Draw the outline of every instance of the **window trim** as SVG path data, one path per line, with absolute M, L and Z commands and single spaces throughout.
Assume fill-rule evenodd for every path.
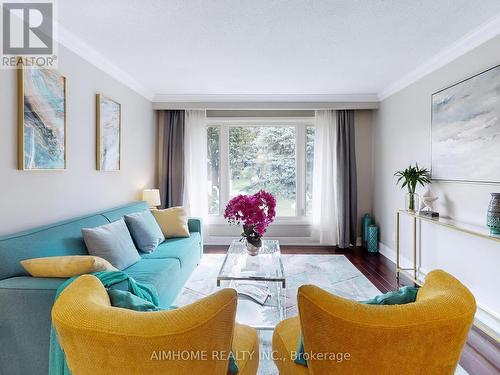
M 220 201 L 221 203 L 219 215 L 208 215 L 207 220 L 208 224 L 222 224 L 226 222 L 223 216 L 224 205 L 223 202 L 228 202 L 230 190 L 229 171 L 229 128 L 245 126 L 250 127 L 275 127 L 279 126 L 288 127 L 292 126 L 295 127 L 296 141 L 295 153 L 296 163 L 296 212 L 295 216 L 282 216 L 276 217 L 275 223 L 284 225 L 289 224 L 310 224 L 312 220 L 311 216 L 306 215 L 306 183 L 305 179 L 306 175 L 305 171 L 306 165 L 305 159 L 306 155 L 306 128 L 309 126 L 314 126 L 314 118 L 302 117 L 271 118 L 263 117 L 248 119 L 250 118 L 218 118 L 215 117 L 206 119 L 206 127 L 216 127 L 219 129 L 220 155 Z

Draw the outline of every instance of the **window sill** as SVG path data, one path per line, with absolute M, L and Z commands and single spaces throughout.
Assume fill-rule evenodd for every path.
M 274 222 L 271 224 L 272 226 L 277 225 L 312 225 L 312 219 L 310 216 L 304 217 L 296 216 L 298 217 L 280 217 L 276 218 Z M 214 225 L 229 225 L 226 219 L 222 216 L 209 216 L 205 219 L 207 226 Z

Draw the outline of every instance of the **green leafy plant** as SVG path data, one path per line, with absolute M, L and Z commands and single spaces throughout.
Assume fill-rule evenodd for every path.
M 410 166 L 403 170 L 397 171 L 394 176 L 398 177 L 396 184 L 400 184 L 402 181 L 401 187 L 402 189 L 406 186 L 410 194 L 415 194 L 417 184 L 424 186 L 431 183 L 429 176 L 429 170 L 426 168 L 420 168 L 416 162 L 415 166 L 410 165 Z

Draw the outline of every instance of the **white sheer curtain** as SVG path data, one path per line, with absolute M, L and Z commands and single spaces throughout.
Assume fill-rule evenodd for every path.
M 337 245 L 338 241 L 338 231 L 336 199 L 336 168 L 337 118 L 335 110 L 318 110 L 316 113 L 316 125 L 314 149 L 313 195 L 313 238 L 321 244 L 330 245 Z
M 184 201 L 183 205 L 187 208 L 189 216 L 206 218 L 208 213 L 207 170 L 207 142 L 206 115 L 205 110 L 186 110 L 185 115 L 184 156 L 184 173 L 185 177 L 184 190 Z

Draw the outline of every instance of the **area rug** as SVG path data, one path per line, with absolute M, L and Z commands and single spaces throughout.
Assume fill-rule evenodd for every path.
M 344 255 L 282 255 L 283 263 L 287 281 L 287 294 L 286 303 L 287 317 L 297 316 L 297 301 L 296 297 L 298 287 L 305 284 L 314 284 L 334 294 L 350 299 L 360 301 L 369 299 L 381 293 Z M 225 256 L 224 254 L 208 254 L 203 256 L 200 265 L 193 273 L 174 303 L 178 306 L 184 306 L 217 291 L 216 279 Z M 272 361 L 270 355 L 262 355 L 258 375 L 277 375 L 278 371 Z M 259 331 L 261 346 L 261 353 L 271 353 L 271 347 L 272 331 Z M 455 375 L 467 373 L 461 369 L 458 369 Z

